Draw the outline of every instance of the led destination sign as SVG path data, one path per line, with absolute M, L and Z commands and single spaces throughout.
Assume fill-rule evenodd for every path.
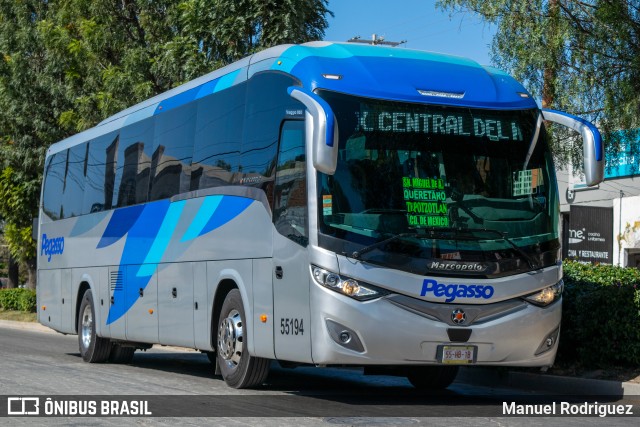
M 444 181 L 441 179 L 427 179 L 407 177 L 402 177 L 403 190 L 403 194 L 407 210 L 407 218 L 410 226 L 415 227 L 449 227 L 448 211 L 444 186 Z
M 419 133 L 435 135 L 446 135 L 463 136 L 478 138 L 487 138 L 492 141 L 523 141 L 523 135 L 517 120 L 498 119 L 487 117 L 479 117 L 461 113 L 441 114 L 435 114 L 395 111 L 366 111 L 356 112 L 358 130 L 369 131 L 408 133 Z

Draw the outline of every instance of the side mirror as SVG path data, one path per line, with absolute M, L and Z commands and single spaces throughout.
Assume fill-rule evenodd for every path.
M 593 186 L 601 183 L 604 179 L 604 166 L 605 162 L 604 153 L 604 148 L 601 135 L 597 128 L 591 123 L 585 120 L 563 112 L 543 108 L 542 113 L 544 119 L 570 128 L 580 133 L 582 137 L 583 146 L 584 166 L 585 181 L 588 186 Z
M 313 166 L 319 171 L 329 175 L 333 175 L 336 169 L 338 153 L 338 129 L 334 114 L 329 105 L 324 100 L 314 93 L 300 87 L 289 87 L 288 92 L 291 97 L 303 103 L 306 108 L 307 132 L 309 131 L 311 123 L 312 146 L 312 158 Z

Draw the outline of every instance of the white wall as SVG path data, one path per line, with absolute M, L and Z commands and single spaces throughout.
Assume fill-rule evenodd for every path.
M 626 266 L 627 260 L 625 249 L 640 249 L 640 195 L 633 197 L 624 197 L 621 199 L 613 199 L 614 217 L 614 237 L 613 260 L 614 264 L 622 266 Z

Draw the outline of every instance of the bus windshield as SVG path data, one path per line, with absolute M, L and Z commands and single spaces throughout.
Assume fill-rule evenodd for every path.
M 321 90 L 320 95 L 330 104 L 337 118 L 340 138 L 338 163 L 335 175 L 318 174 L 319 244 L 338 253 L 357 256 L 367 262 L 421 274 L 475 274 L 492 277 L 517 273 L 556 264 L 558 259 L 557 190 L 553 164 L 544 127 L 538 120 L 538 110 L 489 110 L 372 100 Z

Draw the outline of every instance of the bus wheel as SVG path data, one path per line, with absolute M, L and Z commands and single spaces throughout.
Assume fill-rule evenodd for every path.
M 423 390 L 439 390 L 447 388 L 455 379 L 459 368 L 458 366 L 423 366 L 421 367 L 410 367 L 407 376 L 407 378 L 414 387 Z
M 96 336 L 95 323 L 95 310 L 91 290 L 87 290 L 83 297 L 79 312 L 78 325 L 79 329 L 78 333 L 79 349 L 82 357 L 85 362 L 94 363 L 105 362 L 109 357 L 111 349 L 111 344 L 109 339 Z
M 256 357 L 250 356 L 247 349 L 246 320 L 240 293 L 237 289 L 233 289 L 227 295 L 222 306 L 217 329 L 217 348 L 216 352 L 222 377 L 229 386 L 237 389 L 254 387 L 262 384 L 268 375 L 270 360 Z
M 217 362 L 217 356 L 216 352 L 212 351 L 208 351 L 204 353 L 208 356 L 207 357 L 211 364 L 215 365 Z
M 131 363 L 136 349 L 133 347 L 127 347 L 116 344 L 112 348 L 109 357 L 109 362 L 119 364 L 126 364 Z

